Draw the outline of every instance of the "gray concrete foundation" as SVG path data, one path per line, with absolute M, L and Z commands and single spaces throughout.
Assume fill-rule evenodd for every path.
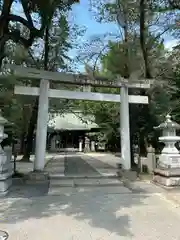
M 153 179 L 154 182 L 166 187 L 175 187 L 180 186 L 180 168 L 176 168 L 162 169 L 157 168 L 157 169 L 154 170 L 154 174 Z
M 26 175 L 25 180 L 26 183 L 32 184 L 45 183 L 49 184 L 50 180 L 49 175 L 47 172 L 41 171 L 34 171 L 30 172 Z

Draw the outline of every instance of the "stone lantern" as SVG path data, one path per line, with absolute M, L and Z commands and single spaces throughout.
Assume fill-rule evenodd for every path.
M 4 125 L 8 122 L 3 116 L 2 118 L 1 111 L 0 109 L 0 153 L 3 153 L 4 152 L 1 146 L 2 141 L 6 138 L 8 137 L 8 135 L 4 133 Z
M 180 141 L 180 137 L 176 135 L 176 129 L 180 129 L 180 125 L 175 122 L 171 120 L 171 116 L 168 114 L 166 118 L 165 122 L 156 127 L 153 128 L 162 130 L 162 135 L 163 136 L 159 137 L 159 141 L 164 143 L 165 145 L 160 154 L 158 162 L 157 167 L 154 171 L 154 175 L 153 179 L 154 181 L 166 186 L 173 186 L 180 185 L 180 154 L 178 150 L 175 145 L 176 141 Z
M 11 164 L 10 159 L 8 159 L 6 152 L 2 149 L 1 144 L 4 139 L 8 137 L 8 135 L 4 133 L 4 125 L 8 123 L 8 122 L 1 114 L 1 109 L 0 111 L 0 194 L 2 194 L 6 193 L 8 189 L 12 183 L 12 180 L 11 175 L 12 177 Z

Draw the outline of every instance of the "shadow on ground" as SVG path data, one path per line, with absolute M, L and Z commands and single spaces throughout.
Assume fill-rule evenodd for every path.
M 87 192 L 82 192 L 71 194 L 64 194 L 57 196 L 53 196 L 33 197 L 37 195 L 37 191 L 42 192 L 41 187 L 36 189 L 31 186 L 21 186 L 21 193 L 16 192 L 16 194 L 12 192 L 6 200 L 0 199 L 3 201 L 0 206 L 3 206 L 3 210 L 1 207 L 0 218 L 0 223 L 4 223 L 13 224 L 27 220 L 35 218 L 35 219 L 48 218 L 52 216 L 61 215 L 70 216 L 81 222 L 86 221 L 91 227 L 96 228 L 102 228 L 106 230 L 119 236 L 127 236 L 132 237 L 132 235 L 129 224 L 130 219 L 127 213 L 123 213 L 123 209 L 134 207 L 132 206 L 145 204 L 145 198 L 147 198 L 147 195 L 139 194 L 106 194 L 99 191 L 95 191 L 95 189 L 91 189 Z
M 12 186 L 12 190 L 6 198 L 0 200 L 1 203 L 0 208 L 0 223 L 9 224 L 14 224 L 28 220 L 47 218 L 55 216 L 59 216 L 59 222 L 62 222 L 61 218 L 64 216 L 73 218 L 78 221 L 77 225 L 86 222 L 94 229 L 104 229 L 119 236 L 133 237 L 131 230 L 130 215 L 126 212 L 132 212 L 128 209 L 139 206 L 140 207 L 147 204 L 146 198 L 148 198 L 147 192 L 147 187 L 141 189 L 141 186 L 137 186 L 137 190 L 134 195 L 133 192 L 125 193 L 119 189 L 119 193 L 108 194 L 105 190 L 107 188 L 86 188 L 86 192 L 83 188 L 74 189 L 68 193 L 60 189 L 59 195 L 55 196 L 47 195 L 48 191 L 48 185 L 46 184 L 27 185 L 23 183 L 19 185 Z M 71 166 L 71 170 L 74 165 L 74 161 L 70 158 L 71 160 L 68 164 L 66 161 L 66 171 L 70 174 L 70 164 Z M 85 168 L 86 166 L 81 164 L 79 161 L 80 166 Z M 54 165 L 53 171 L 55 170 L 56 166 Z M 80 171 L 77 168 L 76 171 Z

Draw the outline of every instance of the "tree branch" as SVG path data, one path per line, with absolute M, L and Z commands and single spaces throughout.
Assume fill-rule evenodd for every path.
M 12 22 L 16 21 L 14 22 L 19 22 L 26 26 L 27 28 L 31 29 L 32 28 L 27 20 L 26 20 L 20 16 L 14 15 L 15 14 L 10 14 L 7 16 L 3 14 L 2 14 L 0 18 L 0 22 L 4 20 L 8 21 L 9 24 L 9 21 L 14 21 Z
M 27 1 L 23 0 L 21 0 L 21 1 L 25 15 L 30 26 L 33 27 L 34 27 L 33 22 L 31 17 L 29 8 L 28 7 Z
M 163 31 L 157 35 L 153 38 L 151 40 L 148 44 L 147 49 L 151 48 L 153 43 L 157 40 L 165 33 L 171 29 L 171 26 L 170 26 L 165 29 L 163 30 L 165 31 Z
M 169 4 L 173 9 L 176 9 L 180 10 L 180 1 L 178 0 L 168 0 Z

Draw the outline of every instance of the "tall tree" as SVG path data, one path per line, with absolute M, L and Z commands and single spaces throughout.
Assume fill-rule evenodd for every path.
M 43 37 L 46 27 L 50 25 L 53 17 L 57 10 L 66 10 L 70 8 L 72 4 L 79 1 L 73 0 L 69 0 L 65 2 L 62 0 L 55 0 L 51 1 L 51 0 L 46 1 L 46 5 L 42 0 L 36 0 L 38 1 L 32 0 L 1 0 L 0 3 L 1 8 L 0 25 L 0 67 L 5 56 L 5 52 L 4 51 L 5 45 L 8 40 L 12 40 L 17 43 L 21 43 L 25 48 L 29 48 L 37 37 Z M 20 23 L 29 30 L 29 36 L 24 37 L 19 29 L 11 29 L 10 25 L 11 22 Z M 13 3 L 20 4 L 22 5 L 25 17 L 25 18 L 15 14 L 11 13 Z M 37 13 L 39 17 L 40 28 L 37 27 L 32 16 L 32 13 Z
M 111 42 L 106 49 L 107 54 L 102 59 L 103 66 L 107 76 L 110 71 L 115 77 L 118 75 L 128 78 L 133 81 L 139 78 L 151 79 L 157 77 L 156 84 L 163 81 L 157 68 L 160 64 L 157 61 L 161 62 L 161 58 L 165 58 L 165 52 L 163 42 L 163 34 L 164 34 L 173 29 L 172 13 L 160 11 L 156 11 L 162 7 L 161 2 L 153 0 L 151 1 L 144 0 L 136 1 L 137 0 L 118 1 L 104 4 L 101 0 L 98 7 L 99 13 L 97 19 L 102 22 L 117 22 L 120 30 L 120 34 L 116 41 L 117 42 Z M 141 144 L 144 148 L 145 141 L 144 137 L 151 133 L 153 125 L 156 124 L 156 118 L 152 112 L 152 108 L 148 108 L 140 105 L 138 106 L 131 106 L 131 126 L 135 133 L 140 133 Z M 155 91 L 155 84 L 153 90 L 151 88 L 151 95 L 153 98 L 153 104 L 159 102 L 166 100 L 166 105 L 159 107 L 163 111 L 167 111 L 169 104 L 167 104 L 171 96 L 168 91 L 167 95 L 163 90 L 161 86 L 156 87 L 156 93 L 152 94 L 152 91 Z M 158 93 L 160 92 L 164 94 L 164 98 L 158 99 Z M 147 123 L 147 119 L 151 119 L 151 125 Z M 100 54 L 96 54 L 98 57 L 103 54 L 99 50 Z M 146 94 L 146 91 L 141 91 L 141 94 Z M 137 118 L 137 122 L 133 120 Z M 130 92 L 135 92 L 131 90 Z
M 36 62 L 40 62 L 43 63 L 35 67 L 42 68 L 45 70 L 55 71 L 62 70 L 66 69 L 67 65 L 67 61 L 71 59 L 68 58 L 68 53 L 69 49 L 71 49 L 73 41 L 70 44 L 70 27 L 67 20 L 67 12 L 65 13 L 59 11 L 59 12 L 56 17 L 52 20 L 51 25 L 47 26 L 45 30 L 44 41 L 44 46 L 41 54 L 37 57 Z M 30 155 L 32 151 L 33 137 L 33 136 L 35 129 L 37 120 L 38 104 L 38 98 L 35 99 L 34 105 L 32 109 L 27 135 L 27 142 L 23 158 L 25 161 L 29 160 Z M 55 107 L 57 112 L 57 101 L 53 102 L 54 101 L 51 101 L 51 105 L 53 105 L 53 109 Z M 64 103 L 64 108 L 66 105 L 66 103 Z M 53 83 L 51 83 L 52 87 Z M 63 104 L 61 104 L 62 108 Z M 60 103 L 59 106 L 60 108 Z
M 47 26 L 44 36 L 43 42 L 37 39 L 29 49 L 28 52 L 20 45 L 13 43 L 12 41 L 7 43 L 5 50 L 8 57 L 5 59 L 9 62 L 12 62 L 16 64 L 22 64 L 28 67 L 34 67 L 39 69 L 43 69 L 53 71 L 60 71 L 71 70 L 69 66 L 72 61 L 68 56 L 69 50 L 72 48 L 76 47 L 77 42 L 76 41 L 77 36 L 84 34 L 84 30 L 78 28 L 73 22 L 69 22 L 68 16 L 69 12 L 67 11 L 57 10 L 55 15 L 51 21 L 51 24 Z M 22 130 L 22 141 L 26 139 L 26 143 L 24 155 L 23 159 L 28 160 L 32 150 L 33 136 L 35 131 L 37 119 L 38 97 L 34 100 L 31 98 L 29 98 L 28 102 L 26 97 L 13 96 L 13 85 L 18 83 L 16 78 L 10 79 L 11 83 L 11 90 L 8 86 L 7 76 L 4 80 L 3 85 L 6 84 L 8 92 L 11 92 L 11 96 L 15 97 L 15 101 L 21 106 L 22 111 L 15 114 L 23 119 L 23 116 L 28 116 L 28 119 L 25 120 L 25 127 L 23 132 Z M 50 100 L 50 111 L 58 111 L 62 112 L 66 108 L 69 103 L 64 100 L 60 101 Z M 20 80 L 20 85 L 29 85 L 38 87 L 40 82 L 32 81 L 24 81 Z M 6 115 L 10 120 L 14 122 L 14 119 L 10 115 L 8 116 L 8 108 L 6 111 Z M 58 84 L 51 83 L 51 88 L 59 87 Z M 24 104 L 28 104 L 29 105 L 24 107 Z M 22 124 L 18 126 L 24 126 Z M 19 26 L 14 26 L 17 28 Z M 26 32 L 26 29 L 23 30 Z M 26 101 L 22 100 L 26 99 Z

